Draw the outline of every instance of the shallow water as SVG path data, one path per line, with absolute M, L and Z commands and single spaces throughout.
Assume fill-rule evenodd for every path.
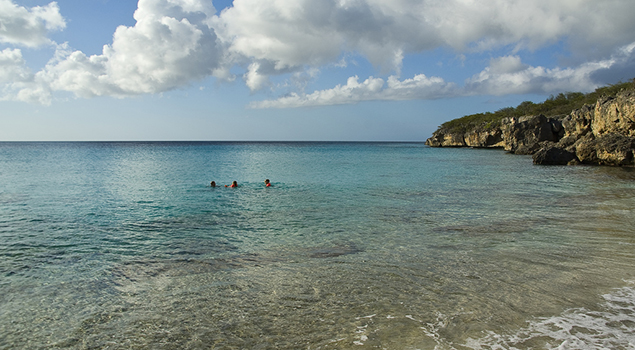
M 530 158 L 490 150 L 429 148 L 419 143 L 0 143 L 0 348 L 217 349 L 450 349 L 635 348 L 635 198 L 634 169 L 590 167 L 545 167 L 532 165 Z M 239 189 L 223 188 L 233 180 L 239 181 Z M 270 178 L 274 187 L 264 188 L 263 179 Z M 209 188 L 212 179 L 222 187 Z

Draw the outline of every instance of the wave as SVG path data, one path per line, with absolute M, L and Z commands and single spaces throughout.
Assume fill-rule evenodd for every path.
M 530 321 L 528 326 L 511 335 L 502 335 L 491 332 L 481 339 L 469 339 L 463 346 L 476 350 L 489 349 L 522 349 L 533 348 L 556 349 L 635 349 L 635 281 L 629 281 L 627 286 L 615 290 L 602 296 L 605 301 L 599 306 L 598 310 L 590 310 L 586 308 L 578 308 L 570 309 L 557 316 L 540 318 Z

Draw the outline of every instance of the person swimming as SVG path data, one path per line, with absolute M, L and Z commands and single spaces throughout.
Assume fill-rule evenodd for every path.
M 225 185 L 225 187 L 229 187 L 234 188 L 238 187 L 237 181 L 233 181 L 231 185 L 227 186 L 229 185 Z
M 264 182 L 266 187 L 271 187 L 271 184 L 269 179 L 266 179 Z
M 216 185 L 215 181 L 211 181 L 210 185 L 212 188 L 216 187 Z

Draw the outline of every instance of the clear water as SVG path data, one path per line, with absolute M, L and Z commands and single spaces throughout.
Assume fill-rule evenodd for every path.
M 530 158 L 489 150 L 429 148 L 419 143 L 0 143 L 0 348 L 57 349 L 581 349 L 592 348 L 635 349 L 635 172 L 630 169 L 593 167 L 545 167 L 532 165 Z M 235 189 L 221 186 L 235 180 L 241 185 Z M 274 187 L 264 188 L 263 179 L 270 178 Z M 209 181 L 214 180 L 222 187 L 212 189 Z

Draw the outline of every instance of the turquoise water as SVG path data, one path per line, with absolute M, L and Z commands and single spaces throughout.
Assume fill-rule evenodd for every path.
M 0 348 L 123 349 L 565 349 L 596 348 L 635 349 L 635 172 L 631 169 L 592 167 L 545 167 L 532 165 L 531 158 L 490 150 L 429 148 L 419 143 L 184 143 L 0 143 Z M 270 178 L 274 187 L 264 188 L 264 178 Z M 224 188 L 236 179 L 239 188 Z M 212 179 L 221 187 L 210 188 Z

